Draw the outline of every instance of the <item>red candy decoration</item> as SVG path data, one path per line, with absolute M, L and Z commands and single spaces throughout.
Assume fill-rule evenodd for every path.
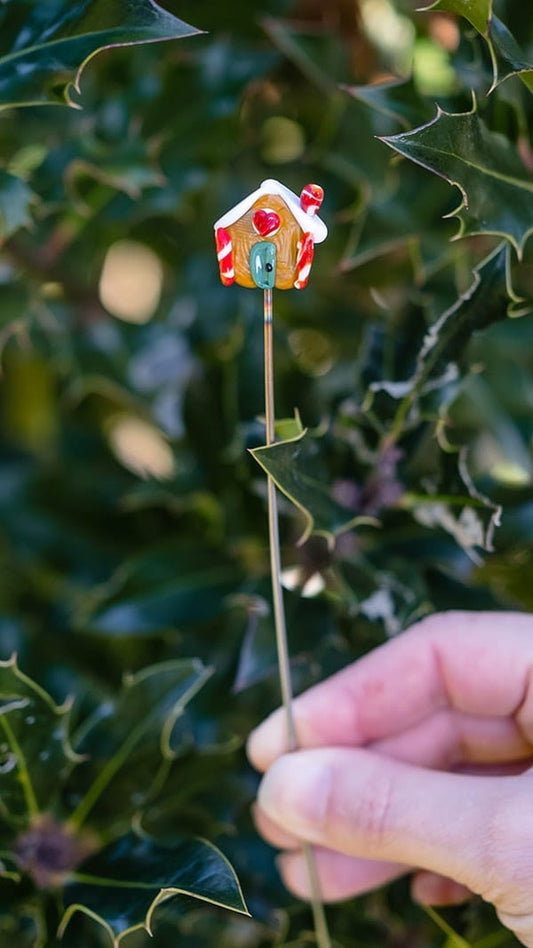
M 217 256 L 221 281 L 226 286 L 231 285 L 235 280 L 235 274 L 233 262 L 233 250 L 232 241 L 229 232 L 224 228 L 220 227 L 215 230 Z
M 303 210 L 310 215 L 314 215 L 321 206 L 324 196 L 323 188 L 319 185 L 310 183 L 302 190 L 300 198 L 300 203 Z
M 254 213 L 252 221 L 255 231 L 260 235 L 264 237 L 272 235 L 279 230 L 281 223 L 279 215 L 275 211 L 265 208 L 261 208 Z
M 297 269 L 297 274 L 293 285 L 297 289 L 304 289 L 307 285 L 313 260 L 314 252 L 314 245 L 312 233 L 305 233 L 302 239 L 298 244 Z

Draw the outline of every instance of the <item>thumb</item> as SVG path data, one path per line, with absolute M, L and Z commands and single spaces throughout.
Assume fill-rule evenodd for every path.
M 326 748 L 297 751 L 277 759 L 266 774 L 259 789 L 258 802 L 267 815 L 286 830 L 312 843 L 353 856 L 422 868 L 454 879 L 491 901 L 513 903 L 513 911 L 522 910 L 515 902 L 516 891 L 506 898 L 506 870 L 511 890 L 516 882 L 516 867 L 506 864 L 506 848 L 516 851 L 516 862 L 523 858 L 514 838 L 507 844 L 504 814 L 511 810 L 520 824 L 519 813 L 514 805 L 518 798 L 526 800 L 517 783 L 522 777 L 482 777 L 425 770 L 362 749 Z M 527 884 L 530 892 L 533 879 L 532 872 Z M 504 837 L 495 839 L 498 827 Z M 522 835 L 522 844 L 529 848 Z

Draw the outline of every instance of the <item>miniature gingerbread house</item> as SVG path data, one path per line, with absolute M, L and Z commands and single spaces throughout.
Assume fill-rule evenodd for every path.
M 326 225 L 316 214 L 323 200 L 323 190 L 319 185 L 308 184 L 299 196 L 274 179 L 268 179 L 255 191 L 222 216 L 214 225 L 220 274 L 223 285 L 230 285 L 234 282 L 246 287 L 301 289 L 306 286 L 311 268 L 315 244 L 323 241 L 327 235 Z

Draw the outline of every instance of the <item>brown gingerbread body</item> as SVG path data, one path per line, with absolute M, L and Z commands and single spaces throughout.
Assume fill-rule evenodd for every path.
M 316 212 L 322 202 L 323 189 L 315 184 L 306 185 L 299 196 L 274 179 L 266 179 L 257 189 L 224 214 L 214 225 L 217 255 L 221 280 L 226 287 L 236 283 L 249 288 L 303 289 L 307 284 L 313 259 L 314 244 L 323 241 L 327 235 L 327 228 Z
M 234 257 L 235 282 L 243 286 L 251 288 L 255 285 L 250 272 L 250 253 L 253 246 L 263 239 L 274 244 L 277 250 L 275 287 L 279 289 L 288 289 L 293 288 L 298 249 L 298 242 L 302 236 L 303 232 L 290 212 L 282 198 L 277 195 L 268 195 L 258 199 L 246 213 L 236 222 L 227 228 L 232 240 Z M 253 229 L 253 215 L 259 209 L 268 209 L 276 212 L 280 218 L 281 226 L 274 235 L 263 238 Z

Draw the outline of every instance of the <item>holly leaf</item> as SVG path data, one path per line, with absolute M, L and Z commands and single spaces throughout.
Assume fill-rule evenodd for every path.
M 486 35 L 492 14 L 492 0 L 435 0 L 437 1 L 425 9 L 425 11 L 444 11 L 456 14 L 462 16 L 470 22 L 480 34 Z
M 512 316 L 524 315 L 531 310 L 531 305 L 517 296 L 512 288 L 510 273 L 510 247 L 506 242 L 502 242 L 474 268 L 472 285 L 430 326 L 418 354 L 415 372 L 411 378 L 403 381 L 383 381 L 371 383 L 365 405 L 369 408 L 377 393 L 384 393 L 400 402 L 390 429 L 398 438 L 406 426 L 418 421 L 420 400 L 426 395 L 430 395 L 454 382 L 459 374 L 456 366 L 472 336 L 497 321 Z
M 96 713 L 77 734 L 76 748 L 86 758 L 76 770 L 70 785 L 70 794 L 82 794 L 71 818 L 71 823 L 79 829 L 98 804 L 98 813 L 118 814 L 127 821 L 135 813 L 155 779 L 165 759 L 170 761 L 175 755 L 170 744 L 173 727 L 188 701 L 197 693 L 212 672 L 199 661 L 193 659 L 162 662 L 125 676 L 122 691 L 116 699 L 100 705 Z
M 15 656 L 8 661 L 0 663 L 0 790 L 1 810 L 6 818 L 31 819 L 50 808 L 63 779 L 78 759 L 68 742 L 68 725 L 70 705 L 56 706 L 51 697 L 36 683 L 20 671 Z
M 513 143 L 488 129 L 477 113 L 475 106 L 470 113 L 448 113 L 439 108 L 433 121 L 412 131 L 380 138 L 391 148 L 459 188 L 463 199 L 460 204 L 449 216 L 459 217 L 460 227 L 456 237 L 482 233 L 502 236 L 511 242 L 521 259 L 526 240 L 533 230 L 533 182 Z
M 477 566 L 483 562 L 476 550 L 480 549 L 489 552 L 493 551 L 493 537 L 495 528 L 501 524 L 501 508 L 486 498 L 486 503 L 473 504 L 471 498 L 451 497 L 433 498 L 429 494 L 411 505 L 412 514 L 415 520 L 423 526 L 431 530 L 441 529 L 452 536 L 457 543 Z
M 28 4 L 28 14 L 18 35 L 11 44 L 12 52 L 0 57 L 0 110 L 12 106 L 52 104 L 76 105 L 71 98 L 72 89 L 79 93 L 81 73 L 89 61 L 99 52 L 108 48 L 181 38 L 201 32 L 161 8 L 152 0 L 136 0 L 135 4 L 127 0 L 76 0 L 72 3 Z M 9 8 L 6 21 L 3 25 L 3 36 L 9 33 Z
M 29 207 L 36 197 L 26 182 L 16 175 L 0 170 L 0 241 L 5 240 L 20 228 L 29 225 L 32 219 Z
M 305 528 L 299 544 L 306 541 L 311 533 L 323 535 L 331 546 L 336 536 L 358 525 L 365 524 L 376 525 L 376 519 L 354 515 L 354 511 L 343 506 L 335 500 L 328 485 L 310 474 L 309 470 L 315 466 L 317 457 L 317 439 L 310 436 L 305 430 L 294 438 L 267 446 L 251 449 L 251 454 L 284 495 L 303 513 L 305 520 Z
M 215 846 L 201 839 L 185 838 L 166 847 L 154 840 L 129 833 L 108 846 L 81 865 L 65 888 L 65 913 L 61 922 L 60 935 L 64 932 L 75 912 L 82 912 L 98 922 L 108 933 L 115 948 L 126 934 L 144 928 L 150 935 L 152 918 L 158 905 L 178 895 L 190 896 L 244 914 L 248 913 L 237 878 L 229 862 Z
M 441 10 L 457 14 L 466 18 L 487 41 L 492 59 L 494 80 L 492 88 L 511 75 L 519 75 L 528 88 L 533 92 L 533 64 L 505 24 L 497 17 L 492 14 L 492 0 L 439 0 L 425 10 Z
M 513 75 L 518 75 L 522 80 L 529 90 L 533 92 L 533 63 L 520 46 L 513 35 L 504 23 L 497 17 L 493 17 L 488 40 L 492 53 L 494 73 L 494 85 L 498 84 Z

